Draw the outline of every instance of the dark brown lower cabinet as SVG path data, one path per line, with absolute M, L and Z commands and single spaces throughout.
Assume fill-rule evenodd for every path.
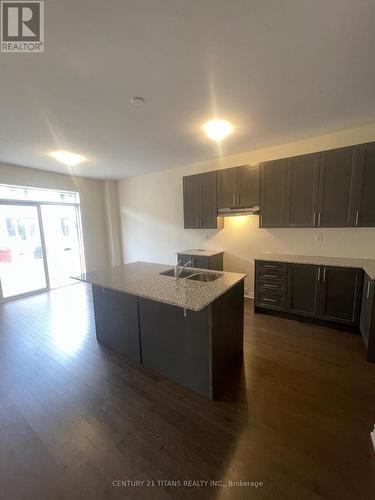
M 374 290 L 375 282 L 365 273 L 364 277 L 360 321 L 360 331 L 367 350 L 367 357 L 368 361 L 375 362 L 375 295 Z
M 320 317 L 323 319 L 351 325 L 358 325 L 359 321 L 362 291 L 363 273 L 361 269 L 341 267 L 322 266 L 321 285 L 320 310 Z
M 255 294 L 255 309 L 261 311 L 262 309 L 282 312 L 295 316 L 300 316 L 358 328 L 361 309 L 363 274 L 363 269 L 331 266 L 323 266 L 295 263 L 285 263 L 256 260 Z M 364 315 L 361 320 L 362 326 L 368 322 Z
M 291 313 L 315 317 L 319 314 L 318 305 L 319 307 L 319 279 L 321 271 L 320 266 L 301 264 L 288 264 L 288 281 L 287 304 L 287 311 Z
M 180 265 L 182 266 L 191 261 L 191 264 L 187 267 L 193 267 L 193 268 L 214 270 L 223 271 L 223 252 L 210 256 L 195 255 L 181 254 L 177 254 Z

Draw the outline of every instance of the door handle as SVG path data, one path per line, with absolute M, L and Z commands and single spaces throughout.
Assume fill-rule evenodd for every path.
M 318 275 L 317 280 L 319 283 L 320 279 L 321 269 L 319 266 L 318 271 Z
M 323 271 L 323 282 L 327 281 L 326 280 L 326 268 L 324 268 Z
M 367 291 L 367 299 L 369 299 L 371 286 L 371 281 L 368 282 Z
M 359 210 L 356 211 L 355 226 L 358 226 L 359 218 Z

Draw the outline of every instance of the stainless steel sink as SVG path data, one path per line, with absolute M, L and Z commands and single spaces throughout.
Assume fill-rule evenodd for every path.
M 209 273 L 199 272 L 187 277 L 187 279 L 196 281 L 205 282 L 211 282 L 216 280 L 222 276 L 222 274 L 218 273 Z
M 190 269 L 184 269 L 180 275 L 180 279 L 186 278 L 186 279 L 203 282 L 211 282 L 216 280 L 223 275 L 220 273 L 209 273 L 202 271 L 198 271 Z M 164 271 L 160 272 L 160 275 L 174 277 L 174 268 Z
M 160 272 L 160 275 L 174 277 L 174 272 L 175 272 L 174 268 L 164 271 Z M 185 269 L 181 272 L 180 277 L 181 278 L 185 278 L 193 274 L 193 271 Z

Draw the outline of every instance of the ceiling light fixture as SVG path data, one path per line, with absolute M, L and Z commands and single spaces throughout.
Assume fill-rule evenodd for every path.
M 135 96 L 130 99 L 131 104 L 132 104 L 136 106 L 140 106 L 144 104 L 145 103 L 145 99 L 143 97 L 137 96 Z
M 88 159 L 79 154 L 74 153 L 67 151 L 59 150 L 61 151 L 56 151 L 49 153 L 50 155 L 51 156 L 60 162 L 68 166 L 74 166 Z
M 232 133 L 234 129 L 233 125 L 229 122 L 225 120 L 219 119 L 212 119 L 203 125 L 202 129 L 208 137 L 218 142 L 219 142 L 226 137 Z

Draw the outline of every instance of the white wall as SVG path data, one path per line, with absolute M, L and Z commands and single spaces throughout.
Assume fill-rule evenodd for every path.
M 182 177 L 190 174 L 245 164 L 254 164 L 258 162 L 375 140 L 375 125 L 363 127 L 251 152 L 184 167 L 126 179 L 119 181 L 119 197 L 121 217 L 124 262 L 143 260 L 171 264 L 175 263 L 175 252 L 190 248 L 209 248 L 225 251 L 224 264 L 225 270 L 246 272 L 249 276 L 246 283 L 247 294 L 253 292 L 253 258 L 264 252 L 334 256 L 375 257 L 375 228 L 313 229 L 259 229 L 257 216 L 225 218 L 225 228 L 219 231 L 211 230 L 183 230 L 183 217 Z
M 118 266 L 122 264 L 122 253 L 121 230 L 118 193 L 117 181 L 111 180 L 104 180 L 104 191 L 106 215 L 107 242 L 109 262 L 110 266 Z
M 11 165 L 0 164 L 0 184 L 8 184 L 44 188 L 76 191 L 80 193 L 81 207 L 82 226 L 86 265 L 87 271 L 104 268 L 109 265 L 109 258 L 107 248 L 107 239 L 104 182 L 102 181 L 86 178 L 70 176 L 41 170 Z

